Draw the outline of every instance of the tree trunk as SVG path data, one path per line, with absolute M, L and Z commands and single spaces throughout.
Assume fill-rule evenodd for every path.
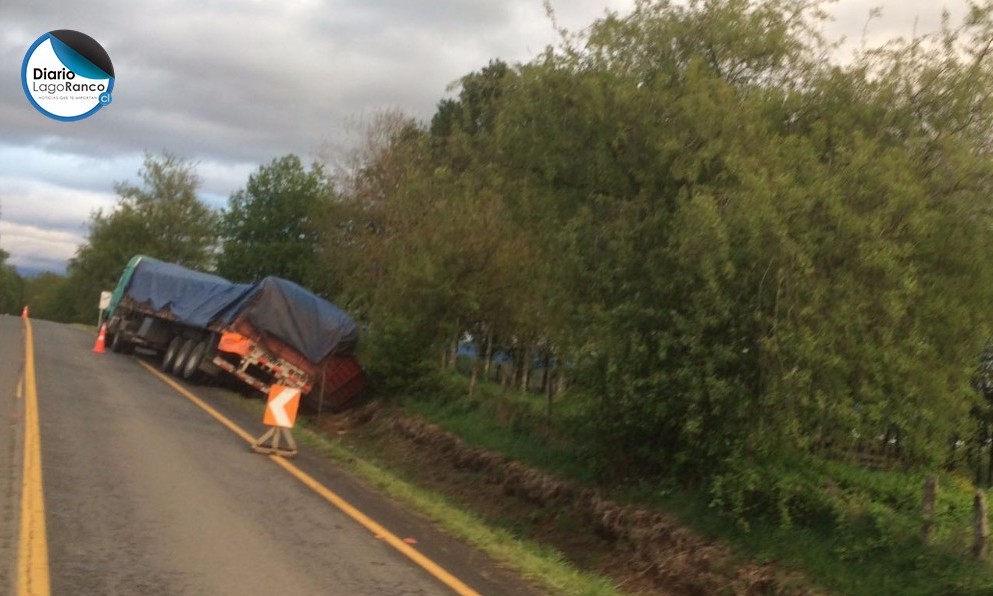
M 562 395 L 565 391 L 567 386 L 565 368 L 560 360 L 557 369 L 557 375 L 555 391 L 556 396 Z
M 550 365 L 550 359 L 546 357 L 545 362 L 546 365 L 544 379 L 545 377 L 544 390 L 546 401 L 546 425 L 549 432 L 551 432 L 553 415 L 553 402 L 554 394 L 550 377 L 549 369 Z
M 447 369 L 451 370 L 455 369 L 457 360 L 458 342 L 458 337 L 456 337 L 451 343 L 449 348 L 448 357 Z
M 492 359 L 493 335 L 491 331 L 487 330 L 484 353 L 484 363 L 483 376 L 487 381 L 491 380 L 490 376 Z
M 543 368 L 540 386 L 540 392 L 544 393 L 548 391 L 550 380 L 550 357 L 546 354 L 543 360 Z
M 476 386 L 480 369 L 480 359 L 477 351 L 476 357 L 472 359 L 470 382 L 468 392 L 468 397 L 473 397 Z
M 925 545 L 929 542 L 934 524 L 934 514 L 938 481 L 937 476 L 928 476 L 925 481 L 924 485 L 922 503 L 922 540 Z
M 989 449 L 989 455 L 988 462 L 986 483 L 986 487 L 989 488 L 993 487 L 993 444 Z
M 520 390 L 525 393 L 529 391 L 530 381 L 530 375 L 532 356 L 532 349 L 530 345 L 525 348 L 521 369 L 521 379 Z
M 479 369 L 478 360 L 474 360 L 472 365 L 469 388 L 468 389 L 468 396 L 469 398 L 473 397 L 475 389 L 477 384 L 478 376 Z
M 974 538 L 972 552 L 974 557 L 978 559 L 982 559 L 986 557 L 988 546 L 988 541 L 989 531 L 988 526 L 985 495 L 982 490 L 978 489 L 975 491 L 973 512 L 974 530 Z
M 975 486 L 983 486 L 983 452 L 986 439 L 986 430 L 984 426 L 982 429 L 977 430 L 979 447 L 975 451 L 975 457 L 973 461 L 970 461 L 970 464 L 974 463 L 976 467 L 975 470 Z

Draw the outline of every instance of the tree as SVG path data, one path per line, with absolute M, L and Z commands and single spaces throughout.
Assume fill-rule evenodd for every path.
M 211 267 L 217 240 L 218 214 L 198 199 L 196 193 L 201 182 L 192 164 L 173 155 L 154 156 L 147 154 L 139 174 L 143 185 L 137 186 L 123 181 L 114 185 L 119 197 L 114 209 L 107 213 L 99 209 L 90 216 L 88 240 L 78 248 L 68 267 L 68 277 L 73 294 L 74 318 L 80 321 L 93 321 L 100 291 L 113 288 L 122 270 L 131 257 L 142 254 L 202 271 Z
M 586 383 L 602 400 L 594 413 L 602 457 L 693 481 L 787 453 L 829 452 L 881 437 L 895 440 L 905 465 L 931 465 L 944 455 L 946 440 L 974 404 L 966 371 L 990 324 L 990 276 L 979 255 L 990 255 L 990 106 L 989 10 L 975 12 L 965 34 L 951 32 L 873 53 L 849 69 L 822 62 L 825 47 L 816 35 L 817 2 L 726 0 L 675 7 L 665 2 L 638 2 L 633 14 L 599 20 L 577 42 L 520 68 L 520 76 L 505 91 L 495 127 L 500 174 L 511 215 L 545 247 L 558 281 L 548 296 L 563 298 L 571 333 L 582 350 Z
M 8 254 L 0 252 L 0 286 L 0 313 L 19 314 L 24 302 L 23 299 L 23 287 L 24 281 L 13 266 L 5 263 Z
M 396 332 L 395 357 L 435 350 L 468 332 L 477 338 L 494 332 L 525 355 L 537 348 L 565 354 L 592 406 L 583 415 L 592 434 L 591 451 L 606 471 L 621 461 L 631 474 L 662 474 L 686 482 L 710 482 L 718 502 L 743 504 L 762 466 L 886 444 L 905 467 L 932 467 L 945 457 L 948 438 L 970 423 L 969 412 L 980 403 L 970 385 L 972 362 L 993 327 L 993 283 L 990 197 L 993 190 L 993 51 L 993 3 L 974 9 L 962 28 L 869 50 L 849 66 L 830 63 L 828 46 L 818 34 L 822 2 L 801 0 L 695 0 L 679 6 L 663 1 L 638 0 L 630 15 L 609 15 L 528 64 L 511 67 L 496 62 L 463 78 L 459 97 L 441 102 L 428 130 L 410 123 L 390 129 L 343 194 L 352 215 L 342 220 L 336 242 L 349 254 L 349 286 L 362 304 L 374 333 Z
M 217 261 L 217 273 L 233 280 L 247 282 L 256 281 L 267 275 L 279 276 L 316 289 L 319 283 L 315 276 L 319 251 L 321 247 L 320 228 L 317 223 L 333 206 L 333 188 L 320 165 L 314 162 L 307 171 L 298 156 L 287 155 L 259 168 L 249 179 L 245 188 L 232 194 L 221 220 L 222 249 Z
M 15 268 L 7 263 L 10 253 L 0 247 L 0 313 L 7 313 L 12 314 L 19 313 L 23 303 L 23 280 L 17 272 Z
M 73 294 L 67 277 L 62 275 L 48 272 L 24 280 L 24 302 L 30 306 L 31 315 L 37 318 L 60 322 L 71 322 L 74 316 L 73 305 Z M 87 315 L 93 315 L 91 310 Z

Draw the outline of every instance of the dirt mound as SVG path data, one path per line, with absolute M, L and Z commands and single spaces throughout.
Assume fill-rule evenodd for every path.
M 727 544 L 703 538 L 681 525 L 673 515 L 644 508 L 618 505 L 595 490 L 550 475 L 502 455 L 466 445 L 461 438 L 421 419 L 393 411 L 385 413 L 375 406 L 351 412 L 348 418 L 336 421 L 339 433 L 377 418 L 385 437 L 406 443 L 410 458 L 417 457 L 421 465 L 430 465 L 434 485 L 444 484 L 438 477 L 470 474 L 476 490 L 463 492 L 462 497 L 473 505 L 471 494 L 482 504 L 495 495 L 514 501 L 518 510 L 524 503 L 537 510 L 550 510 L 578 521 L 578 532 L 587 532 L 590 536 L 573 544 L 555 543 L 572 560 L 601 559 L 598 571 L 612 576 L 633 592 L 659 593 L 683 595 L 740 594 L 808 594 L 790 585 L 796 583 L 770 565 L 739 564 Z M 591 554 L 589 538 L 595 540 L 608 552 Z M 416 450 L 409 449 L 410 443 L 419 446 Z

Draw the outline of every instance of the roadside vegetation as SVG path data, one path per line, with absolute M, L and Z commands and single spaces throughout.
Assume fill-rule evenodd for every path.
M 522 65 L 493 60 L 466 76 L 426 123 L 389 111 L 372 119 L 357 150 L 309 165 L 287 155 L 259 168 L 218 214 L 198 200 L 195 165 L 175 155 L 148 155 L 138 184 L 117 183 L 118 206 L 92 216 L 89 235 L 64 276 L 26 279 L 22 295 L 36 317 L 92 322 L 98 291 L 112 287 L 129 257 L 140 253 L 248 281 L 272 273 L 303 283 L 353 314 L 366 327 L 362 356 L 378 392 L 478 443 L 629 499 L 675 510 L 701 531 L 719 534 L 750 555 L 794 564 L 823 586 L 845 593 L 985 593 L 993 588 L 987 563 L 970 555 L 972 500 L 993 478 L 993 352 L 983 351 L 993 334 L 993 141 L 993 1 L 975 5 L 962 24 L 947 22 L 936 34 L 898 39 L 839 60 L 833 43 L 820 35 L 824 4 L 816 0 L 639 0 L 630 14 L 609 14 Z M 939 478 L 933 530 L 923 538 L 922 485 L 931 476 Z M 6 280 L 0 296 L 18 291 Z

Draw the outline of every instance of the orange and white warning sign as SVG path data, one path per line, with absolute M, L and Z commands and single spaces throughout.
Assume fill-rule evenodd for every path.
M 271 385 L 268 395 L 268 399 L 263 421 L 267 425 L 291 429 L 294 425 L 301 394 L 300 389 L 286 387 L 278 385 Z

